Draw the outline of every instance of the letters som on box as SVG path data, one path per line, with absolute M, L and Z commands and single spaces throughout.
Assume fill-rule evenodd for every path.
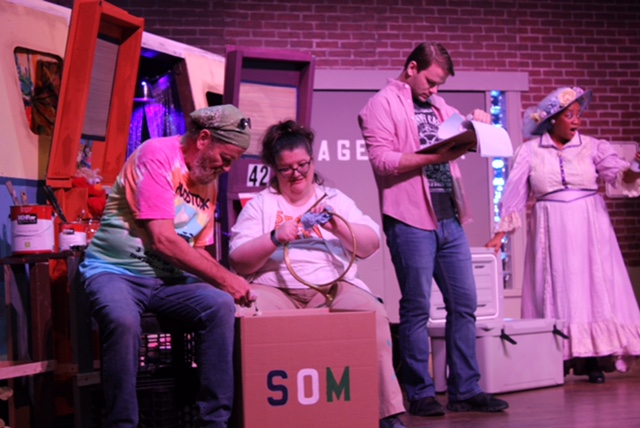
M 375 313 L 366 311 L 330 311 L 325 308 L 266 312 L 259 316 L 238 317 L 236 328 L 236 353 L 235 362 L 237 374 L 233 426 L 246 428 L 329 427 L 367 428 L 378 425 L 378 380 L 375 329 Z

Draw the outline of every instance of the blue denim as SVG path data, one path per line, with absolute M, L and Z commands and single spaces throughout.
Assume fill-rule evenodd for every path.
M 432 281 L 435 280 L 443 295 L 446 311 L 446 357 L 448 368 L 448 392 L 450 400 L 464 400 L 482 392 L 478 383 L 480 376 L 476 355 L 476 339 L 475 312 L 477 305 L 477 295 L 469 245 L 463 229 L 456 218 L 438 221 L 438 230 L 430 231 L 415 228 L 388 216 L 383 217 L 383 226 L 401 291 L 400 310 L 399 341 L 403 371 L 402 376 L 408 400 L 413 401 L 435 395 L 435 387 L 429 372 L 429 354 L 430 350 L 427 323 L 429 318 Z
M 136 396 L 136 379 L 141 338 L 140 316 L 144 312 L 153 312 L 190 326 L 199 338 L 196 350 L 196 360 L 200 382 L 197 399 L 202 427 L 227 427 L 233 402 L 233 352 L 235 305 L 231 295 L 194 278 L 186 284 L 166 284 L 162 279 L 104 273 L 92 276 L 85 281 L 85 289 L 89 298 L 92 314 L 99 326 L 102 351 L 102 377 L 107 415 L 106 427 L 138 427 L 138 406 Z

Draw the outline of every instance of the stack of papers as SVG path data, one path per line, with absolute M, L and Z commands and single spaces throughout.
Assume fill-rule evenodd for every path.
M 476 121 L 467 120 L 459 114 L 454 114 L 439 126 L 437 142 L 416 152 L 422 154 L 430 154 L 435 153 L 441 148 L 453 142 L 453 147 L 464 145 L 475 144 L 470 151 L 479 151 L 481 156 L 486 157 L 509 157 L 513 156 L 513 149 L 511 141 L 508 134 L 504 128 Z

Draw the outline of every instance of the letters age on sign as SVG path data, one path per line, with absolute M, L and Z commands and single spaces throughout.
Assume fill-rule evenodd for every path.
M 349 161 L 353 159 L 359 161 L 368 161 L 368 156 L 364 140 L 360 139 L 355 140 L 353 143 L 347 139 L 340 139 L 336 141 L 335 150 L 336 150 L 335 157 L 338 161 Z M 316 161 L 332 161 L 331 156 L 332 154 L 329 148 L 328 140 L 321 140 Z

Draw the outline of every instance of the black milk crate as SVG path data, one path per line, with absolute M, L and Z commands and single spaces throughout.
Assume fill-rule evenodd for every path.
M 142 314 L 142 332 L 139 356 L 139 365 L 136 386 L 139 411 L 139 428 L 195 428 L 198 412 L 195 402 L 197 390 L 199 386 L 195 361 L 197 335 L 180 325 L 172 323 L 168 320 L 161 320 L 150 314 Z M 105 418 L 102 385 L 98 384 L 91 390 L 91 428 L 104 426 Z
M 198 411 L 195 404 L 198 382 L 195 358 L 197 335 L 181 325 L 149 314 L 143 314 L 141 343 L 137 381 L 137 393 L 139 409 L 139 428 L 162 428 L 167 427 L 188 428 L 195 427 Z
M 179 370 L 158 370 L 152 374 L 147 372 L 138 376 L 137 393 L 139 409 L 139 428 L 162 428 L 166 427 L 187 428 L 195 427 L 198 411 L 195 401 L 198 382 L 195 368 Z
M 153 371 L 159 368 L 170 366 L 179 367 L 195 367 L 196 338 L 196 334 L 189 331 L 179 324 L 175 324 L 168 320 L 159 319 L 151 314 L 143 314 L 142 321 L 142 328 L 143 334 L 141 338 L 141 346 L 139 356 L 139 371 Z
M 169 367 L 155 369 L 155 372 L 147 371 L 140 372 L 137 378 L 137 385 L 136 389 L 139 411 L 139 428 L 195 428 L 197 424 L 198 409 L 196 403 L 196 396 L 199 385 L 196 368 L 189 368 L 177 369 Z M 104 426 L 105 420 L 104 405 L 101 384 L 93 386 L 91 398 L 91 428 L 97 428 Z

